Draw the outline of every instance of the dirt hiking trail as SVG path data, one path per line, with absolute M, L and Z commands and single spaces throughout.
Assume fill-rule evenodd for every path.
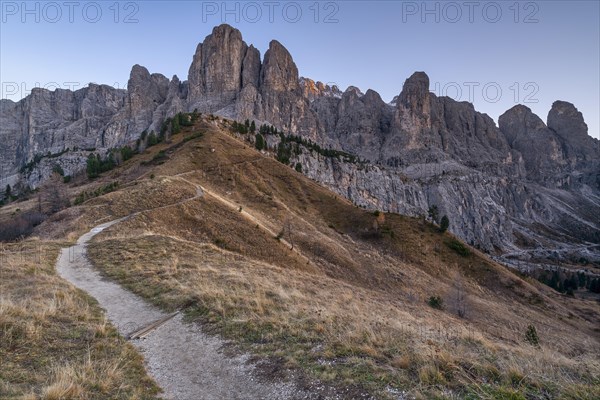
M 79 238 L 76 245 L 62 250 L 57 263 L 57 272 L 65 279 L 95 298 L 106 312 L 106 316 L 123 337 L 127 337 L 134 332 L 143 332 L 143 338 L 131 340 L 145 358 L 146 366 L 149 373 L 163 390 L 163 398 L 176 400 L 259 399 L 309 399 L 310 395 L 300 390 L 293 383 L 275 383 L 259 380 L 254 365 L 248 363 L 249 355 L 244 355 L 231 357 L 223 354 L 225 342 L 219 338 L 204 334 L 199 325 L 184 323 L 181 313 L 169 318 L 173 314 L 168 314 L 149 304 L 141 298 L 113 282 L 106 280 L 91 265 L 87 259 L 86 248 L 88 241 L 103 230 L 126 219 L 127 217 L 99 225 Z M 154 328 L 152 324 L 163 319 L 168 319 L 157 327 L 144 333 L 143 328 Z

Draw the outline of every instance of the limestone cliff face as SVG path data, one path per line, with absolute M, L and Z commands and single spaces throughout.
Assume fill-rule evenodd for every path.
M 498 127 L 490 117 L 475 110 L 472 104 L 436 96 L 429 91 L 429 77 L 423 72 L 416 72 L 405 81 L 402 90 L 391 103 L 385 103 L 375 91 L 350 87 L 345 91 L 300 76 L 291 55 L 281 43 L 272 40 L 263 58 L 257 49 L 243 41 L 241 33 L 229 25 L 220 25 L 197 46 L 186 81 L 181 82 L 175 75 L 171 80 L 137 65 L 133 67 L 126 91 L 93 84 L 79 91 L 35 89 L 30 96 L 16 103 L 6 100 L 0 100 L 0 188 L 6 184 L 36 187 L 49 175 L 56 162 L 70 174 L 82 169 L 91 149 L 100 152 L 135 141 L 143 131 L 158 131 L 163 120 L 181 111 L 197 110 L 239 120 L 251 119 L 274 125 L 280 130 L 308 138 L 324 147 L 342 150 L 359 156 L 364 162 L 353 164 L 304 152 L 293 161 L 301 163 L 305 174 L 358 204 L 369 208 L 418 215 L 425 214 L 430 205 L 437 205 L 451 220 L 451 230 L 468 242 L 490 251 L 498 251 L 522 258 L 550 256 L 600 258 L 600 218 L 600 143 L 589 136 L 582 114 L 571 104 L 560 100 L 554 103 L 545 123 L 525 106 L 515 106 L 500 117 Z
M 10 184 L 18 189 L 35 188 L 50 176 L 54 165 L 59 164 L 67 174 L 74 174 L 84 168 L 87 156 L 91 151 L 103 153 L 112 148 L 135 142 L 143 131 L 153 129 L 157 130 L 164 118 L 185 109 L 187 103 L 185 99 L 187 84 L 181 84 L 175 76 L 172 82 L 160 74 L 150 74 L 146 68 L 135 64 L 131 71 L 127 90 L 115 89 L 109 86 L 91 84 L 87 87 L 76 91 L 64 90 L 49 91 L 45 89 L 34 88 L 30 95 L 18 102 L 3 100 L 0 109 L 0 157 L 1 187 Z
M 262 100 L 258 114 L 260 120 L 268 121 L 289 131 L 296 132 L 303 130 L 315 130 L 317 121 L 308 109 L 308 101 L 303 96 L 300 88 L 298 70 L 289 52 L 278 42 L 274 40 L 270 44 L 269 48 L 266 53 L 261 71 L 259 92 Z
M 191 111 L 195 109 L 201 112 L 217 114 L 242 120 L 249 118 L 271 123 L 290 132 L 297 132 L 308 129 L 316 129 L 316 119 L 309 109 L 309 103 L 302 93 L 297 67 L 286 48 L 274 39 L 271 43 L 261 63 L 260 52 L 252 46 L 248 46 L 242 39 L 241 33 L 236 29 L 228 25 L 222 25 L 213 29 L 212 33 L 198 46 L 189 71 L 188 79 L 189 93 L 187 99 L 187 109 Z
M 101 147 L 110 140 L 105 129 L 112 119 L 127 103 L 127 92 L 106 86 L 90 84 L 89 86 L 74 92 L 60 89 L 52 92 L 44 89 L 33 89 L 31 94 L 19 102 L 2 101 L 0 109 L 0 170 L 6 183 L 15 185 L 24 178 L 30 186 L 36 187 L 49 173 L 44 174 L 39 171 L 34 171 L 26 176 L 20 173 L 23 166 L 38 157 L 63 153 L 68 149 L 73 150 Z M 116 133 L 123 136 L 125 131 L 120 131 Z
M 191 107 L 202 109 L 208 112 L 215 112 L 234 102 L 242 88 L 242 69 L 248 46 L 243 42 L 241 34 L 238 30 L 226 25 L 222 25 L 214 28 L 212 34 L 199 44 L 190 67 L 188 76 L 189 86 L 188 100 Z

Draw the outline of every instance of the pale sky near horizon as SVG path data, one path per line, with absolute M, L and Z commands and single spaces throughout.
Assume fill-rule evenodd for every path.
M 290 51 L 302 76 L 338 85 L 342 90 L 353 84 L 364 92 L 371 87 L 387 102 L 401 91 L 404 81 L 415 71 L 425 71 L 430 77 L 432 92 L 475 104 L 477 110 L 488 114 L 497 121 L 499 115 L 516 104 L 526 104 L 544 121 L 554 100 L 572 102 L 583 114 L 592 136 L 600 139 L 600 1 L 370 1 L 247 1 L 243 2 L 203 1 L 39 1 L 25 2 L 0 0 L 0 97 L 16 101 L 28 94 L 33 86 L 81 89 L 91 81 L 125 88 L 132 65 L 140 64 L 155 72 L 185 80 L 196 47 L 217 24 L 228 23 L 241 30 L 245 42 L 258 48 L 263 56 L 271 39 L 277 39 Z

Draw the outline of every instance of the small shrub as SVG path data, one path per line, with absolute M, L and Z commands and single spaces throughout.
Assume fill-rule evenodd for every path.
M 265 147 L 265 141 L 263 136 L 259 133 L 255 135 L 255 148 L 260 151 L 264 149 Z
M 45 217 L 42 213 L 30 211 L 25 213 L 15 214 L 10 220 L 3 222 L 0 226 L 0 242 L 5 241 L 12 241 L 21 239 L 27 237 L 32 233 L 34 228 L 43 222 Z
M 182 115 L 181 114 L 177 114 L 171 121 L 171 133 L 174 135 L 179 134 L 181 130 L 181 126 L 180 121 L 182 117 Z
M 52 171 L 55 173 L 59 174 L 59 175 L 64 177 L 64 171 L 62 167 L 58 164 L 55 164 L 53 167 Z
M 300 163 L 296 163 L 295 170 L 300 173 L 302 173 L 302 165 Z
M 428 215 L 431 220 L 436 223 L 440 222 L 439 221 L 439 210 L 437 206 L 438 205 L 432 205 L 428 210 Z
M 449 227 L 449 220 L 447 216 L 445 214 L 441 219 L 440 226 L 440 230 L 442 233 L 446 232 Z
M 203 132 L 194 132 L 192 135 L 188 136 L 185 137 L 183 141 L 186 142 L 187 142 L 194 139 L 199 138 L 203 136 Z
M 130 159 L 134 156 L 135 152 L 129 146 L 125 146 L 120 149 L 121 156 L 123 161 L 126 161 Z
M 86 171 L 89 179 L 93 179 L 98 177 L 101 173 L 109 171 L 116 167 L 116 163 L 114 157 L 112 150 L 104 161 L 99 154 L 92 153 L 88 157 L 86 165 Z
M 74 205 L 80 205 L 85 201 L 86 197 L 85 192 L 80 192 L 76 197 L 74 201 Z
M 527 328 L 525 335 L 525 340 L 533 346 L 538 347 L 539 347 L 539 337 L 537 333 L 537 331 L 534 325 L 529 325 Z
M 394 238 L 395 235 L 393 230 L 392 229 L 392 228 L 387 225 L 385 225 L 380 227 L 380 233 L 383 235 L 388 235 L 392 238 Z
M 155 145 L 159 143 L 159 140 L 156 134 L 155 134 L 153 130 L 148 137 L 147 146 L 148 147 L 154 146 Z
M 433 308 L 441 310 L 444 308 L 443 299 L 440 297 L 442 296 L 430 296 L 428 300 L 428 304 Z
M 164 150 L 160 150 L 157 154 L 156 153 L 150 162 L 153 163 L 158 164 L 162 164 L 167 158 L 167 156 Z
M 461 242 L 455 239 L 446 242 L 446 245 L 460 255 L 464 257 L 468 257 L 471 253 L 469 249 Z
M 74 205 L 79 205 L 83 203 L 87 200 L 93 198 L 98 197 L 111 192 L 116 191 L 119 186 L 118 180 L 113 182 L 105 185 L 98 188 L 92 192 L 82 192 L 78 194 L 74 201 Z
M 278 161 L 289 166 L 291 154 L 291 147 L 286 143 L 284 138 L 282 138 L 281 142 L 278 144 L 276 158 Z
M 285 233 L 285 229 L 282 229 L 275 238 L 277 241 L 278 239 L 278 241 L 282 239 Z
M 216 238 L 214 241 L 215 245 L 220 248 L 225 249 L 227 249 L 227 242 L 224 240 L 220 238 Z

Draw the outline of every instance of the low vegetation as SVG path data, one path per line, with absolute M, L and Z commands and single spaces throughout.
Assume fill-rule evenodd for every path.
M 45 216 L 39 212 L 31 210 L 24 212 L 17 212 L 15 215 L 8 218 L 0 224 L 0 242 L 5 242 L 12 241 L 29 236 L 33 231 L 35 227 L 42 223 L 45 218 Z
M 531 279 L 523 279 L 440 229 L 425 219 L 362 210 L 256 150 L 257 133 L 263 136 L 265 146 L 276 141 L 274 128 L 234 123 L 212 116 L 200 117 L 193 126 L 180 126 L 181 134 L 114 168 L 121 184 L 115 190 L 86 201 L 80 207 L 60 213 L 65 231 L 85 231 L 97 222 L 142 212 L 98 234 L 88 248 L 89 259 L 105 274 L 165 310 L 185 309 L 187 320 L 202 323 L 205 330 L 231 339 L 238 347 L 268 361 L 283 375 L 289 372 L 383 398 L 549 399 L 600 399 L 600 351 L 594 329 L 600 319 L 596 303 L 560 295 Z M 35 230 L 52 236 L 58 227 L 46 222 Z M 292 156 L 287 165 L 303 145 L 286 138 Z M 240 130 L 252 133 L 242 141 L 236 139 Z M 196 132 L 203 132 L 193 142 L 185 139 Z M 236 135 L 224 133 L 235 125 Z M 111 183 L 104 175 L 102 185 Z
M 467 246 L 465 244 L 458 240 L 454 238 L 447 240 L 445 243 L 449 248 L 453 250 L 458 254 L 464 257 L 470 256 L 471 252 Z
M 275 158 L 285 165 L 289 165 L 292 156 L 299 156 L 304 149 L 312 153 L 314 152 L 324 157 L 335 158 L 342 162 L 356 163 L 360 162 L 359 158 L 355 155 L 338 150 L 324 148 L 308 139 L 295 135 L 286 134 L 269 125 L 261 125 L 257 134 L 255 122 L 247 120 L 243 123 L 232 121 L 230 129 L 234 132 L 243 135 L 253 135 L 254 142 L 256 150 L 268 150 L 268 143 L 265 136 L 278 136 L 278 143 L 274 149 Z
M 119 186 L 119 181 L 115 181 L 101 186 L 92 191 L 83 191 L 77 195 L 74 201 L 74 205 L 80 205 L 89 199 L 97 197 L 115 191 Z
M 5 399 L 153 399 L 157 398 L 158 388 L 146 375 L 141 356 L 116 331 L 104 317 L 96 302 L 71 286 L 57 276 L 54 267 L 61 243 L 28 241 L 15 244 L 1 245 L 0 251 L 0 398 Z

